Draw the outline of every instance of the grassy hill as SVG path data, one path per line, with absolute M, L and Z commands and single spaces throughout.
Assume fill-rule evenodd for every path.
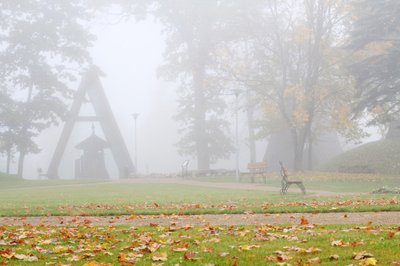
M 0 181 L 12 181 L 21 180 L 21 178 L 15 175 L 11 175 L 4 173 L 0 172 Z
M 358 169 L 370 170 L 375 173 L 391 175 L 400 175 L 400 139 L 387 139 L 368 143 L 343 153 L 337 156 L 322 166 L 320 170 L 327 171 L 352 171 L 357 172 Z

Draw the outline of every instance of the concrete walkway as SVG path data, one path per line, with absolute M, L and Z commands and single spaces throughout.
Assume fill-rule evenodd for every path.
M 70 225 L 71 226 L 89 224 L 101 226 L 116 225 L 138 226 L 155 225 L 167 225 L 176 224 L 177 226 L 194 225 L 203 225 L 207 224 L 220 225 L 284 224 L 300 224 L 302 216 L 311 224 L 368 224 L 383 225 L 385 224 L 400 225 L 400 212 L 362 212 L 360 213 L 334 213 L 304 214 L 300 213 L 288 214 L 246 214 L 204 215 L 194 215 L 180 216 L 174 215 L 168 216 L 164 215 L 134 216 L 102 216 L 98 217 L 90 216 L 81 216 L 79 217 L 71 216 L 28 217 L 0 217 L 0 225 L 19 225 L 28 224 L 37 225 L 41 224 L 45 225 L 62 226 Z

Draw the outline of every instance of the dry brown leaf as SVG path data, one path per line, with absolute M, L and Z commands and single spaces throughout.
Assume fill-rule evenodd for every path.
M 361 251 L 363 252 L 355 253 L 353 254 L 352 258 L 356 260 L 360 260 L 368 258 L 372 258 L 373 256 L 374 255 L 365 251 Z
M 307 259 L 306 263 L 310 265 L 315 264 L 319 264 L 321 263 L 321 259 L 318 257 L 314 257 L 316 258 Z
M 334 255 L 330 255 L 329 258 L 331 261 L 334 260 L 338 260 L 340 258 L 339 255 L 335 254 Z
M 335 240 L 331 242 L 331 246 L 338 247 L 336 246 L 342 247 L 346 247 L 350 244 L 344 242 L 343 240 Z
M 184 260 L 187 261 L 198 261 L 202 259 L 198 257 L 192 257 L 198 254 L 198 252 L 185 252 L 184 255 Z

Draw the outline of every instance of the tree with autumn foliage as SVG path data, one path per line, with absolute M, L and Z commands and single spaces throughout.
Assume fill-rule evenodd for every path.
M 308 168 L 312 168 L 312 157 L 314 141 L 324 132 L 335 130 L 350 136 L 356 136 L 359 132 L 354 121 L 350 120 L 351 109 L 348 104 L 353 95 L 353 89 L 352 79 L 345 69 L 344 64 L 349 53 L 342 47 L 347 34 L 349 8 L 346 1 L 309 0 L 300 2 L 288 0 L 284 1 L 265 1 L 263 7 L 249 16 L 242 16 L 242 23 L 248 26 L 246 39 L 237 43 L 233 43 L 225 50 L 226 58 L 236 58 L 233 64 L 228 61 L 225 65 L 229 67 L 236 78 L 246 83 L 248 88 L 258 95 L 260 108 L 265 112 L 259 124 L 263 131 L 259 134 L 264 137 L 277 132 L 289 132 L 293 150 L 295 170 L 303 168 L 304 155 L 308 152 L 309 162 Z

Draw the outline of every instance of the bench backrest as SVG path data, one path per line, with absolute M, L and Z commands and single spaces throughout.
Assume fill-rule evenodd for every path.
M 267 169 L 267 163 L 265 162 L 254 162 L 252 163 L 248 163 L 247 167 L 250 172 L 265 172 Z

